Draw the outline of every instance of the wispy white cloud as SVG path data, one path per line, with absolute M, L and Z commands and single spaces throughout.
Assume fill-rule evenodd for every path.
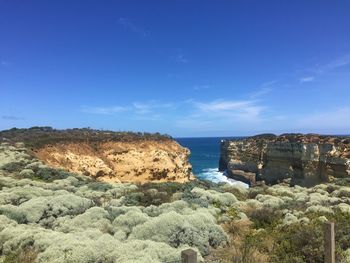
M 308 76 L 300 78 L 300 80 L 299 80 L 301 83 L 310 82 L 314 80 L 316 78 L 313 76 Z
M 258 90 L 252 93 L 250 97 L 253 99 L 255 99 L 263 96 L 269 94 L 272 90 L 272 88 L 268 87 L 265 87 L 261 88 Z
M 300 127 L 300 129 L 312 129 L 316 132 L 320 131 L 321 132 L 328 130 L 343 130 L 349 134 L 350 128 L 350 124 L 349 119 L 350 113 L 350 109 L 349 105 L 344 107 L 335 108 L 325 111 L 321 111 L 312 113 L 304 116 L 298 119 L 296 123 L 297 127 Z
M 153 101 L 141 102 L 134 102 L 129 105 L 125 106 L 120 106 L 98 107 L 93 107 L 85 106 L 81 107 L 80 111 L 84 113 L 104 115 L 109 115 L 128 114 L 132 117 L 139 119 L 146 120 L 161 120 L 162 114 L 165 109 L 170 110 L 168 109 L 172 109 L 176 106 L 171 103 L 160 103 L 154 100 Z
M 233 118 L 239 118 L 242 120 L 248 121 L 258 118 L 265 107 L 258 105 L 256 101 L 250 100 L 243 100 L 239 101 L 235 100 L 215 100 L 207 103 L 199 102 L 194 102 L 194 106 L 202 112 L 202 113 L 207 114 L 222 116 Z
M 211 85 L 196 85 L 192 88 L 195 90 L 199 91 L 200 90 L 204 90 L 212 88 L 211 87 Z
M 157 101 L 153 100 L 154 101 L 142 102 L 135 102 L 132 104 L 134 112 L 137 114 L 144 115 L 152 113 L 157 110 L 159 109 L 163 109 L 167 108 L 169 109 L 174 107 L 175 106 L 171 103 L 161 103 Z
M 152 110 L 152 105 L 138 102 L 134 102 L 133 105 L 134 108 L 137 114 L 141 114 L 142 115 L 150 113 Z
M 271 81 L 265 82 L 260 85 L 260 88 L 250 94 L 250 98 L 252 99 L 256 99 L 268 94 L 273 91 L 273 86 L 279 82 L 275 80 L 273 80 Z
M 200 102 L 196 102 L 194 103 L 197 108 L 204 112 L 220 112 L 225 111 L 240 110 L 244 110 L 248 107 L 250 107 L 254 103 L 251 101 L 241 101 L 221 100 L 217 100 L 206 103 Z
M 299 78 L 299 82 L 302 83 L 311 82 L 315 80 L 315 79 L 327 74 L 328 73 L 333 72 L 339 69 L 350 65 L 350 54 L 346 54 L 338 57 L 333 60 L 332 60 L 327 63 L 323 64 L 319 64 L 316 66 L 309 68 L 303 71 L 306 76 L 304 76 Z
M 185 114 L 176 120 L 175 125 L 178 127 L 196 130 L 198 131 L 203 130 L 208 130 L 206 131 L 214 130 L 219 128 L 223 129 L 231 126 L 237 128 L 237 126 L 244 127 L 253 127 L 262 121 L 262 114 L 265 108 L 265 107 L 252 100 L 225 100 L 220 99 L 207 102 L 201 102 L 192 100 L 186 101 L 190 106 L 190 110 L 189 114 Z
M 261 84 L 262 89 L 263 88 L 270 87 L 278 83 L 278 81 L 276 80 L 271 80 L 273 81 L 268 81 Z
M 178 62 L 183 63 L 188 63 L 189 61 L 183 54 L 179 54 L 177 55 L 175 60 Z
M 120 106 L 101 107 L 94 107 L 84 106 L 82 107 L 81 108 L 81 112 L 93 114 L 110 115 L 111 115 L 127 111 L 131 108 Z
M 334 69 L 342 67 L 349 65 L 350 65 L 350 54 L 346 54 L 346 55 L 341 56 L 330 62 L 323 67 L 326 69 Z
M 137 26 L 128 19 L 126 18 L 119 18 L 118 21 L 118 23 L 126 29 L 138 34 L 144 37 L 148 36 L 150 34 L 142 28 L 138 26 Z
M 309 69 L 308 71 L 314 72 L 316 74 L 320 75 L 325 74 L 331 71 L 333 71 L 341 68 L 350 65 L 350 54 L 346 54 L 342 56 L 340 56 L 332 60 L 325 64 L 321 64 L 316 66 L 316 67 Z

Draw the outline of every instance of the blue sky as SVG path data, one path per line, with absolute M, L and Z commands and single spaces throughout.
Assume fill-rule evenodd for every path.
M 157 131 L 175 136 L 214 136 L 249 135 L 265 132 L 281 133 L 288 132 L 310 132 L 332 134 L 350 134 L 350 1 L 297 0 L 293 1 L 253 1 L 249 0 L 235 1 L 176 0 L 172 1 L 32 1 L 0 0 L 0 129 L 46 125 L 58 128 L 87 127 L 117 130 Z

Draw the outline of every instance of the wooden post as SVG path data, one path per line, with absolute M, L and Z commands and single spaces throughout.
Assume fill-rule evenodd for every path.
M 197 263 L 197 252 L 192 249 L 186 249 L 181 252 L 181 262 L 184 263 Z
M 335 237 L 334 226 L 334 222 L 326 222 L 324 228 L 324 245 L 325 259 L 325 263 L 335 263 Z

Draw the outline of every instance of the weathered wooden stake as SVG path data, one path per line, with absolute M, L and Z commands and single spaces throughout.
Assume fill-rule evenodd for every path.
M 324 228 L 324 245 L 325 259 L 325 263 L 335 263 L 335 237 L 334 226 L 334 222 L 326 222 Z
M 197 252 L 192 249 L 186 249 L 181 252 L 181 257 L 182 263 L 197 263 Z

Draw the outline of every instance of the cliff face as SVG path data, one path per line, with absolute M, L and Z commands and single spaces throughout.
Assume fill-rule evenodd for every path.
M 11 143 L 22 142 L 38 158 L 48 165 L 54 167 L 63 168 L 71 172 L 87 175 L 101 181 L 118 182 L 135 182 L 139 183 L 152 182 L 186 182 L 194 178 L 192 172 L 192 168 L 188 160 L 189 154 L 189 150 L 181 146 L 168 136 L 159 134 L 124 132 L 102 131 L 87 128 L 79 129 L 56 130 L 50 127 L 33 127 L 28 129 L 20 129 L 14 128 L 10 130 L 0 131 L 0 141 Z
M 63 144 L 47 145 L 34 151 L 36 156 L 50 166 L 63 168 L 69 171 L 86 175 L 96 178 L 101 181 L 118 182 L 137 182 L 141 183 L 150 182 L 163 182 L 168 181 L 181 182 L 185 182 L 193 178 L 191 166 L 188 161 L 189 151 L 172 140 L 161 141 L 145 140 L 147 141 L 129 142 L 115 142 L 111 141 L 107 142 L 91 143 L 67 143 Z
M 292 184 L 297 184 L 309 186 L 321 182 L 327 181 L 332 177 L 350 177 L 350 138 L 345 138 L 314 135 L 288 134 L 279 136 L 269 135 L 256 136 L 241 140 L 235 141 L 223 141 L 221 144 L 221 155 L 219 167 L 222 171 L 227 170 L 228 175 L 234 178 L 253 184 L 258 180 L 263 180 L 269 184 L 273 184 L 279 181 L 290 178 Z

